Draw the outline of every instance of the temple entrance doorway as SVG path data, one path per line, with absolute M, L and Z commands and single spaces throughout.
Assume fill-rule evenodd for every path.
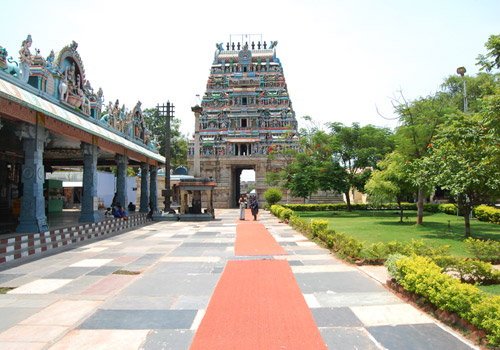
M 243 166 L 237 165 L 239 166 L 233 166 L 232 170 L 231 183 L 231 191 L 233 202 L 231 206 L 237 208 L 239 200 L 242 194 L 248 194 L 255 186 L 255 167 L 252 165 Z

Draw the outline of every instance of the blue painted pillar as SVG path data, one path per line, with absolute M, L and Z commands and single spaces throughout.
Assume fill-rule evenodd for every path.
M 128 158 L 123 155 L 117 154 L 115 158 L 117 165 L 117 179 L 116 186 L 117 200 L 126 211 L 128 205 L 127 190 L 126 186 L 127 174 Z
M 78 222 L 100 222 L 100 217 L 98 213 L 97 178 L 97 160 L 99 151 L 97 145 L 85 143 L 81 142 L 81 152 L 83 156 L 83 191 L 81 205 L 81 215 Z
M 157 175 L 158 167 L 156 166 L 151 166 L 150 169 L 150 201 L 152 204 L 152 208 L 153 212 L 157 212 L 158 210 L 158 200 L 157 179 Z
M 43 195 L 43 187 L 45 175 L 43 161 L 43 155 L 45 142 L 48 142 L 48 132 L 42 125 L 23 124 L 20 130 L 16 130 L 16 134 L 23 142 L 23 147 L 25 158 L 22 168 L 21 181 L 23 185 L 23 195 L 21 199 L 21 204 L 19 222 L 16 231 L 20 233 L 36 233 L 50 230 L 45 213 L 45 199 Z
M 145 163 L 141 163 L 141 187 L 140 208 L 139 212 L 143 212 L 145 213 L 149 212 L 149 188 L 148 184 L 149 178 L 149 164 Z

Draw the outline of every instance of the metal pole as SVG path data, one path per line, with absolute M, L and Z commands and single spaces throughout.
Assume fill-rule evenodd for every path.
M 165 156 L 166 160 L 165 169 L 165 189 L 166 187 L 164 204 L 165 206 L 164 212 L 169 213 L 171 208 L 170 205 L 171 204 L 170 199 L 171 195 L 170 174 L 171 148 L 170 145 L 170 125 L 171 109 L 171 105 L 169 101 L 167 102 L 166 125 L 166 139 Z
M 466 88 L 466 82 L 464 76 L 462 76 L 464 87 L 464 113 L 467 113 L 468 109 L 468 102 Z

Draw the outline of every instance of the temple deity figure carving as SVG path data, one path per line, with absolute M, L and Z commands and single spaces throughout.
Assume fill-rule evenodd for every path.
M 27 83 L 29 79 L 30 71 L 30 67 L 33 63 L 33 58 L 30 51 L 30 48 L 32 44 L 32 40 L 31 35 L 28 35 L 26 39 L 22 42 L 22 46 L 19 52 L 20 56 L 20 78 L 23 82 Z

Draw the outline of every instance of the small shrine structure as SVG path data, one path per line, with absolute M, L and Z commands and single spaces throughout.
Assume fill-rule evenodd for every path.
M 243 169 L 254 169 L 257 195 L 260 203 L 265 202 L 264 193 L 268 186 L 265 182 L 267 172 L 277 172 L 286 166 L 287 159 L 282 155 L 284 149 L 298 149 L 297 123 L 285 79 L 283 67 L 276 53 L 277 41 L 262 41 L 262 36 L 242 35 L 240 42 L 231 41 L 225 44 L 217 44 L 206 87 L 198 112 L 195 121 L 195 136 L 189 144 L 188 165 L 191 172 L 196 173 L 196 163 L 199 158 L 199 177 L 212 179 L 218 185 L 213 194 L 214 207 L 219 208 L 227 208 L 236 207 L 240 196 L 240 176 Z M 268 155 L 273 154 L 272 160 Z M 286 194 L 283 200 L 287 201 Z
M 20 204 L 20 214 L 17 232 L 43 232 L 49 229 L 45 215 L 46 200 L 44 192 L 45 173 L 60 168 L 76 167 L 83 170 L 83 189 L 80 222 L 99 222 L 96 167 L 117 167 L 116 199 L 124 206 L 129 202 L 125 187 L 127 166 L 141 167 L 141 195 L 139 212 L 158 211 L 157 168 L 165 162 L 165 158 L 159 154 L 156 138 L 151 134 L 144 120 L 140 101 L 131 110 L 120 104 L 119 100 L 106 102 L 102 88 L 94 90 L 88 78 L 75 41 L 64 47 L 57 54 L 52 50 L 48 56 L 43 57 L 38 49 L 33 55 L 30 50 L 33 40 L 30 34 L 22 43 L 18 61 L 8 54 L 7 48 L 0 47 L 0 216 L 10 215 L 15 207 Z

